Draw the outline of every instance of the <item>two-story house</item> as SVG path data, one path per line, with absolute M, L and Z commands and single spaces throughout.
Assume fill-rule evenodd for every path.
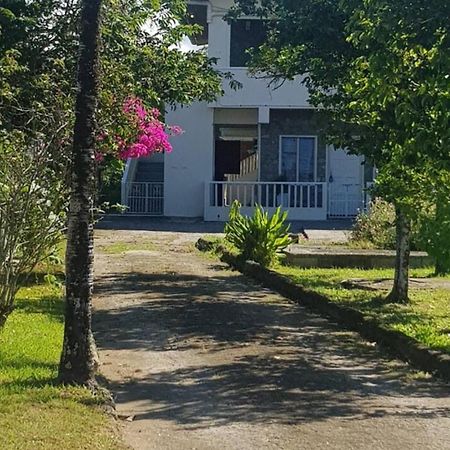
M 271 211 L 279 205 L 289 211 L 289 220 L 323 220 L 330 218 L 354 216 L 364 205 L 366 183 L 373 181 L 373 171 L 360 157 L 349 155 L 343 150 L 329 147 L 321 135 L 315 111 L 309 103 L 307 90 L 299 81 L 287 82 L 276 88 L 268 87 L 268 80 L 252 78 L 247 73 L 248 49 L 259 46 L 265 38 L 263 22 L 255 18 L 243 18 L 229 25 L 223 18 L 234 0 L 195 0 L 189 2 L 189 11 L 194 20 L 204 26 L 204 31 L 194 44 L 206 45 L 209 56 L 218 58 L 218 70 L 233 73 L 235 79 L 242 84 L 242 88 L 234 91 L 224 80 L 224 95 L 212 103 L 197 103 L 187 108 L 180 108 L 167 113 L 167 122 L 181 126 L 185 133 L 172 139 L 173 153 L 127 162 L 122 185 L 122 202 L 128 206 L 128 213 L 177 217 L 201 217 L 208 221 L 222 221 L 227 219 L 230 205 L 237 198 L 243 206 L 243 212 L 250 214 L 256 203 Z

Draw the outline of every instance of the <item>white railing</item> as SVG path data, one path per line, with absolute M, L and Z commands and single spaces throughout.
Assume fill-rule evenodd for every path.
M 363 209 L 364 205 L 363 190 L 360 183 L 341 184 L 329 183 L 329 216 L 333 218 L 349 218 L 354 217 Z
M 130 183 L 125 183 L 123 187 L 124 191 L 125 205 L 127 208 L 126 213 L 158 216 L 159 215 L 163 215 L 164 203 L 164 183 L 134 182 Z
M 231 205 L 236 199 L 242 206 L 243 214 L 250 214 L 257 204 L 269 211 L 273 210 L 279 206 L 288 211 L 290 220 L 317 220 L 326 219 L 327 211 L 327 196 L 326 183 L 253 182 L 212 182 L 206 184 L 205 193 L 205 220 L 226 220 Z

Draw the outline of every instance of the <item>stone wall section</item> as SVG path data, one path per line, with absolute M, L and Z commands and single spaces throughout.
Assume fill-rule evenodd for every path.
M 260 157 L 261 163 L 261 181 L 280 181 L 279 165 L 280 136 L 288 135 L 297 136 L 305 135 L 312 136 L 318 136 L 317 163 L 317 182 L 326 182 L 326 164 L 327 156 L 326 144 L 317 115 L 313 109 L 272 109 L 270 113 L 270 124 L 261 124 L 261 143 L 260 147 L 261 151 Z

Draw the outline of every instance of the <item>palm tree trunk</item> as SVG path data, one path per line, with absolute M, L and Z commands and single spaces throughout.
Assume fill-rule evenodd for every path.
M 408 293 L 409 281 L 409 262 L 410 250 L 411 228 L 411 222 L 400 207 L 396 207 L 396 234 L 397 238 L 396 251 L 396 262 L 393 288 L 387 298 L 387 301 L 395 303 L 408 303 L 409 301 Z
M 96 356 L 95 345 L 91 328 L 91 310 L 93 279 L 93 205 L 95 178 L 94 149 L 95 141 L 95 113 L 97 105 L 98 77 L 98 56 L 100 13 L 101 0 L 83 0 L 81 16 L 79 61 L 78 66 L 78 89 L 77 93 L 73 142 L 71 189 L 68 219 L 68 228 L 66 258 L 66 299 L 65 326 L 63 346 L 59 369 L 60 382 L 72 384 L 95 385 Z

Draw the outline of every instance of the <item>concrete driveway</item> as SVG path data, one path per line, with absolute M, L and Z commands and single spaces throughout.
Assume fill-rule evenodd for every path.
M 193 245 L 199 234 L 174 231 L 98 231 L 96 237 L 97 252 L 94 327 L 102 364 L 101 371 L 108 380 L 116 399 L 118 412 L 123 420 L 124 440 L 132 448 L 140 450 L 231 449 L 235 450 L 288 449 L 450 449 L 450 406 L 448 386 L 415 373 L 403 363 L 387 358 L 375 346 L 292 303 L 217 262 L 197 253 Z

